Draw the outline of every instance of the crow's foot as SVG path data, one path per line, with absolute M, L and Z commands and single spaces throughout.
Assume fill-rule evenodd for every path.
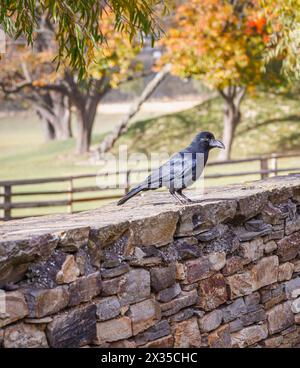
M 189 203 L 193 203 L 193 201 L 188 197 L 184 194 L 183 195 L 182 191 L 177 191 L 179 192 L 176 192 L 180 198 L 181 198 L 183 199 L 185 204 Z

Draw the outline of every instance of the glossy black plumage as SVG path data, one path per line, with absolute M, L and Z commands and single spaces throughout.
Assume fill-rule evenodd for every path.
M 117 204 L 121 205 L 141 191 L 153 190 L 162 187 L 167 187 L 172 195 L 181 203 L 191 202 L 191 200 L 182 193 L 182 190 L 192 185 L 194 181 L 198 179 L 202 173 L 208 159 L 209 152 L 213 147 L 224 148 L 224 144 L 222 142 L 215 139 L 213 134 L 209 132 L 198 133 L 189 146 L 175 154 L 163 165 L 154 171 L 141 183 L 128 192 Z

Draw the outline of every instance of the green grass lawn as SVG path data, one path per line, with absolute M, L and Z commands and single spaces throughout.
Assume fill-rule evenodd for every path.
M 300 97 L 284 96 L 278 96 L 270 94 L 260 93 L 259 95 L 246 98 L 242 106 L 242 121 L 237 130 L 232 154 L 232 158 L 250 157 L 272 152 L 283 152 L 300 149 Z M 148 153 L 155 151 L 175 152 L 179 147 L 187 146 L 197 131 L 206 130 L 214 132 L 217 137 L 222 137 L 222 102 L 220 97 L 188 110 L 158 118 L 146 120 L 132 124 L 127 133 L 119 140 L 118 144 L 127 144 L 131 152 L 136 151 Z M 218 153 L 215 149 L 212 153 L 212 159 Z
M 34 114 L 25 117 L 15 116 L 0 119 L 0 180 L 64 176 L 97 172 L 100 166 L 88 164 L 88 156 L 79 157 L 74 154 L 75 146 L 75 139 L 45 143 L 40 123 Z M 261 93 L 259 95 L 247 97 L 243 103 L 242 110 L 243 119 L 237 130 L 233 150 L 233 158 L 240 158 L 256 156 L 266 153 L 295 151 L 300 150 L 300 97 L 276 95 Z M 218 98 L 211 101 L 181 112 L 158 117 L 156 112 L 153 118 L 149 118 L 149 114 L 140 114 L 123 137 L 119 139 L 112 153 L 117 153 L 119 145 L 128 145 L 129 153 L 141 152 L 147 155 L 154 152 L 166 152 L 170 154 L 186 146 L 194 135 L 201 130 L 212 130 L 219 139 L 222 134 L 222 101 Z M 120 114 L 113 115 L 98 115 L 94 130 L 93 143 L 98 143 L 104 135 L 112 129 L 120 119 Z M 19 216 L 67 211 L 65 207 L 47 209 L 38 209 L 14 210 L 12 215 Z M 255 174 L 250 176 L 207 180 L 207 185 L 217 185 L 259 179 Z M 258 163 L 248 163 L 221 167 L 222 172 L 233 172 L 259 169 Z M 16 187 L 15 191 L 25 191 L 67 189 L 67 183 L 60 184 L 47 184 L 26 188 Z M 281 161 L 280 167 L 299 167 L 300 163 L 297 159 L 286 159 Z M 99 201 L 76 205 L 74 210 L 78 211 L 99 206 Z M 95 179 L 84 179 L 77 185 L 82 186 L 95 186 Z M 208 167 L 205 174 L 217 173 L 220 171 L 220 167 Z M 95 192 L 84 194 L 77 194 L 76 198 L 95 196 Z M 45 199 L 28 196 L 25 201 Z M 66 199 L 66 195 L 59 195 L 50 199 Z M 132 165 L 136 167 L 145 167 L 143 162 Z M 144 175 L 134 177 L 133 181 L 141 180 Z M 214 159 L 217 153 L 215 149 L 210 159 Z M 73 130 L 76 135 L 76 125 Z

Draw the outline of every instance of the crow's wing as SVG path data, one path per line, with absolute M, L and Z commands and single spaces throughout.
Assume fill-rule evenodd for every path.
M 203 170 L 203 165 L 201 165 L 202 159 L 196 158 L 190 153 L 185 153 L 181 152 L 174 155 L 163 165 L 157 169 L 152 172 L 145 181 L 140 184 L 140 188 L 144 188 L 155 189 L 164 186 L 168 188 L 181 189 L 188 186 L 192 184 L 192 182 L 198 178 Z M 197 174 L 198 170 L 200 173 L 199 175 Z

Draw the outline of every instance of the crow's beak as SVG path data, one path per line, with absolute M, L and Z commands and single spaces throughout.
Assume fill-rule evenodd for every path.
M 211 139 L 209 145 L 209 146 L 213 148 L 214 147 L 218 148 L 225 149 L 225 147 L 223 143 L 224 142 L 219 141 L 221 140 Z

